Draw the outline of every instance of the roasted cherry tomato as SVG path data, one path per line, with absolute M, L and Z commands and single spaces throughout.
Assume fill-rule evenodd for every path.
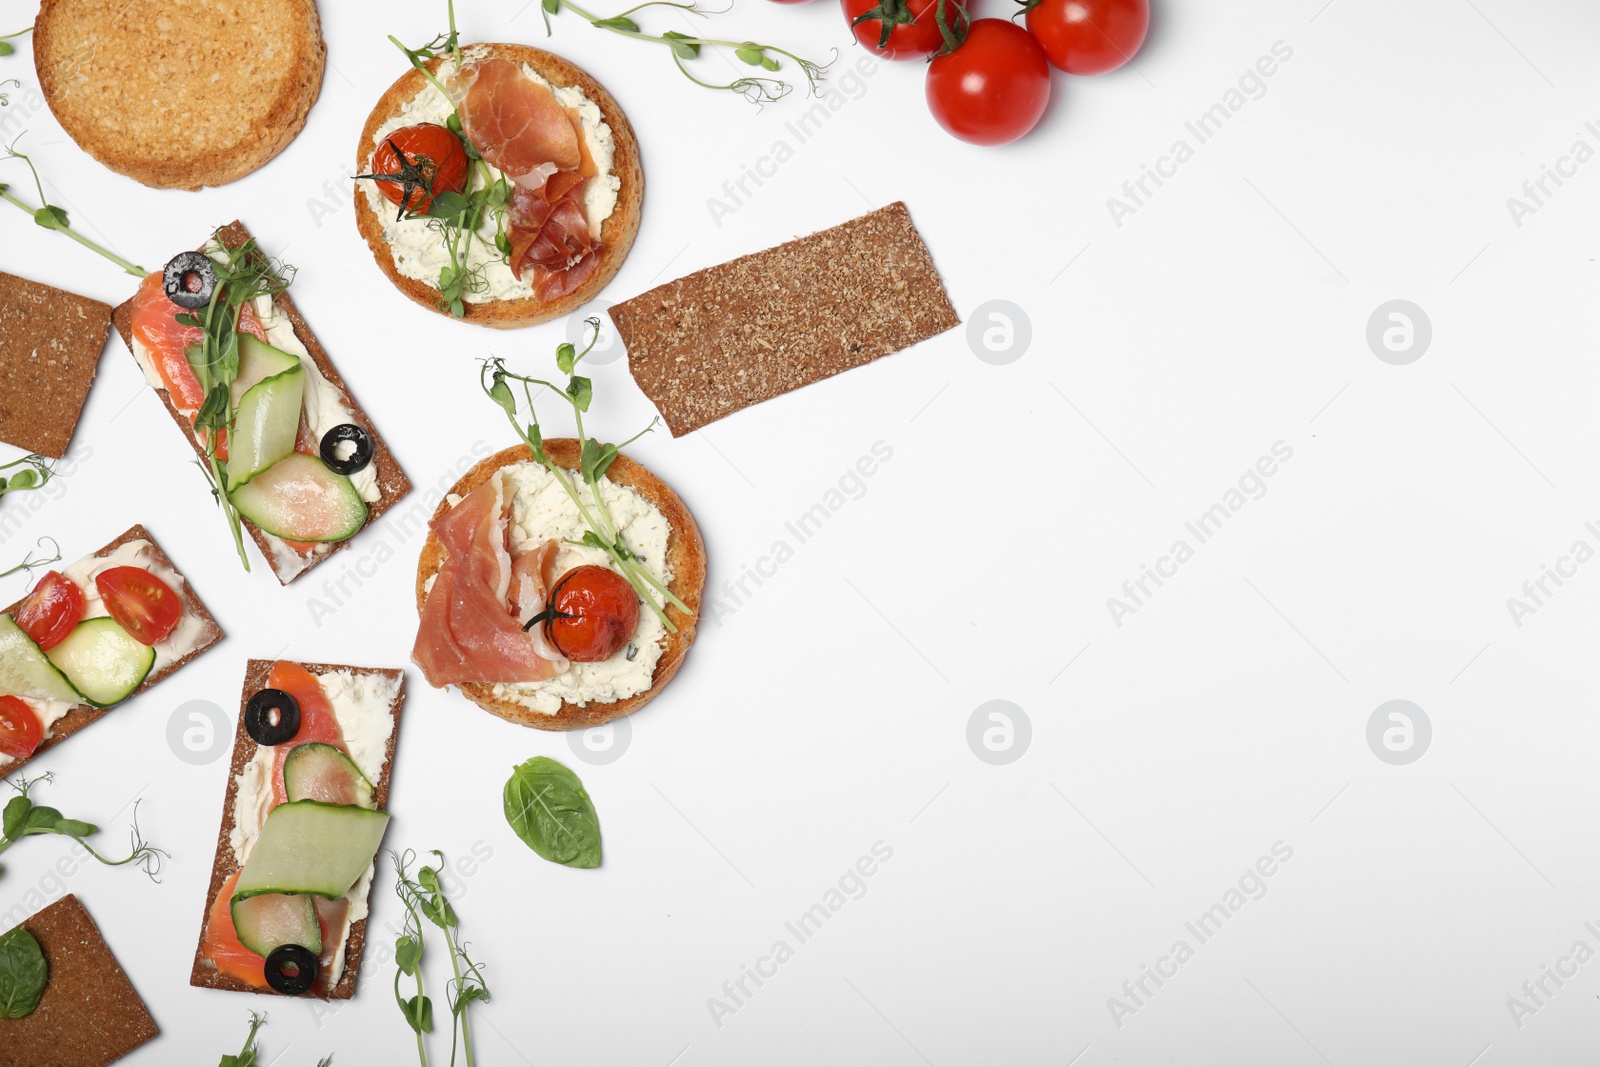
M 965 30 L 968 24 L 966 9 L 956 0 L 841 0 L 842 9 L 858 41 L 876 55 L 893 60 L 924 59 L 940 50 L 946 43 L 937 21 L 939 6 L 943 3 L 946 26 L 957 39 Z
M 29 758 L 42 740 L 43 730 L 40 720 L 27 703 L 15 696 L 0 696 L 0 752 L 19 760 Z
M 1026 8 L 1026 28 L 1039 43 L 1051 65 L 1068 73 L 1082 75 L 1102 74 L 1123 66 L 1136 54 L 1144 42 L 1150 22 L 1150 0 L 1038 0 Z
M 952 53 L 934 58 L 929 65 L 926 86 L 927 103 L 934 117 L 943 128 L 961 140 L 984 145 L 1011 143 L 1031 130 L 1046 109 L 1050 94 L 1050 68 L 1042 49 L 1027 31 L 1005 19 L 989 18 L 972 21 L 965 43 Z
M 543 624 L 546 637 L 562 655 L 575 662 L 596 662 L 606 660 L 623 648 L 634 633 L 638 622 L 639 604 L 637 594 L 623 577 L 605 566 L 584 565 L 569 570 L 556 581 L 546 604 L 546 610 L 534 618 Z
M 182 612 L 182 600 L 163 580 L 138 567 L 114 567 L 99 573 L 95 578 L 96 586 L 111 617 L 138 641 L 152 647 L 170 634 L 176 627 Z
M 84 593 L 72 580 L 53 570 L 46 574 L 24 601 L 13 619 L 42 650 L 49 650 L 59 644 L 82 619 L 85 607 Z
M 448 191 L 461 193 L 466 187 L 469 160 L 459 137 L 449 129 L 438 124 L 424 123 L 400 128 L 392 132 L 375 151 L 372 164 L 373 174 L 385 176 L 377 179 L 378 188 L 389 201 L 414 214 L 425 214 L 431 206 L 435 195 Z

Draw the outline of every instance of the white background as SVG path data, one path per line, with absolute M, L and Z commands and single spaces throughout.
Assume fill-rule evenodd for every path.
M 1163 1 L 1138 66 L 1095 80 L 1056 78 L 1051 109 L 1031 138 L 999 151 L 955 143 L 927 116 L 917 64 L 885 65 L 856 82 L 821 132 L 801 146 L 783 127 L 808 105 L 797 97 L 765 111 L 690 86 L 659 51 L 559 16 L 551 44 L 609 85 L 637 127 L 648 181 L 644 225 L 610 299 L 905 199 L 964 318 L 993 298 L 1024 309 L 1033 342 L 1004 367 L 977 359 L 964 329 L 675 440 L 657 432 L 630 450 L 682 493 L 706 534 L 721 619 L 707 621 L 682 674 L 632 725 L 631 747 L 607 767 L 577 761 L 565 736 L 521 730 L 412 678 L 393 779 L 391 846 L 493 854 L 458 890 L 465 933 L 488 966 L 494 1002 L 476 1012 L 480 1063 L 748 1064 L 1575 1063 L 1592 1050 L 1600 964 L 1592 961 L 1518 1028 L 1506 1000 L 1600 924 L 1593 635 L 1600 622 L 1600 564 L 1588 565 L 1518 627 L 1506 603 L 1599 520 L 1595 287 L 1600 162 L 1591 162 L 1518 227 L 1505 202 L 1600 120 L 1594 59 L 1600 11 L 1574 0 Z M 234 708 L 247 656 L 401 666 L 414 634 L 412 571 L 421 540 L 378 527 L 294 587 L 240 569 L 179 434 L 114 340 L 75 439 L 92 456 L 46 500 L 7 499 L 28 518 L 0 547 L 6 565 L 46 533 L 75 558 L 140 520 L 151 528 L 230 632 L 225 644 L 34 765 L 58 775 L 40 797 L 119 836 L 135 794 L 147 833 L 174 854 L 160 886 L 127 869 L 50 873 L 66 843 L 31 839 L 5 855 L 0 908 L 79 894 L 164 1029 L 130 1064 L 207 1063 L 238 1047 L 249 1008 L 269 1008 L 266 1057 L 279 1065 L 405 1063 L 414 1053 L 381 963 L 339 1011 L 188 987 L 226 775 L 224 760 L 192 767 L 168 751 L 167 720 L 188 699 Z M 498 336 L 430 315 L 390 289 L 356 233 L 344 179 L 364 115 L 404 64 L 384 34 L 418 43 L 442 27 L 442 4 L 323 5 L 330 68 L 304 134 L 257 175 L 203 194 L 146 190 L 83 156 L 38 104 L 25 43 L 0 69 L 25 81 L 5 113 L 76 223 L 150 268 L 237 216 L 300 269 L 295 299 L 422 494 L 462 458 L 512 439 L 474 383 L 483 355 L 545 369 L 564 323 Z M 499 792 L 512 764 L 539 753 L 571 763 L 596 799 L 606 839 L 603 869 L 575 872 L 540 861 L 505 826 Z M 1140 611 L 1115 625 L 1106 603 L 1281 440 L 1294 456 Z M 878 840 L 894 857 L 734 1014 L 715 1023 L 707 1001 L 756 960 Z M 6 207 L 0 267 L 117 303 L 135 281 Z M 1293 57 L 1120 228 L 1105 203 L 1170 146 L 1280 40 Z M 836 6 L 741 3 L 713 27 L 855 62 Z M 726 591 L 879 440 L 894 450 L 864 489 L 747 598 Z M 1390 299 L 1414 300 L 1432 320 L 1432 347 L 1409 367 L 1381 363 L 1364 340 L 1368 316 Z M 1367 747 L 1367 718 L 1391 698 L 1426 709 L 1434 741 L 1417 763 L 1392 767 Z M 1032 721 L 1031 747 L 1007 767 L 980 762 L 965 739 L 974 708 L 1013 700 Z M 652 415 L 620 361 L 596 369 L 595 432 L 621 440 Z M 1206 945 L 1184 930 L 1280 840 L 1294 854 Z M 536 9 L 468 1 L 458 13 L 465 39 L 544 41 Z M 1182 937 L 1196 954 L 1119 1028 L 1106 1002 Z M 782 137 L 795 155 L 718 227 L 707 203 Z M 318 628 L 310 600 L 383 541 L 396 553 Z M 374 953 L 397 914 L 386 864 L 375 892 Z

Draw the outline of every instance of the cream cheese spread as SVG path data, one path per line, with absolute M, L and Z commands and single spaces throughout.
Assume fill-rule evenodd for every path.
M 604 221 L 614 212 L 622 183 L 614 173 L 615 139 L 597 104 L 575 86 L 556 87 L 525 63 L 521 69 L 527 77 L 550 88 L 559 105 L 577 113 L 588 152 L 597 173 L 587 181 L 583 193 L 585 214 L 592 238 L 598 239 Z M 449 264 L 449 255 L 439 232 L 426 218 L 396 219 L 398 208 L 380 193 L 377 182 L 364 182 L 364 194 L 381 225 L 396 268 L 403 276 L 437 287 L 441 270 Z M 478 270 L 484 283 L 480 291 L 463 294 L 468 304 L 532 297 L 532 279 L 518 280 L 495 246 L 496 222 L 488 217 L 465 255 L 468 268 Z M 422 123 L 443 125 L 455 110 L 453 103 L 430 83 L 376 130 L 371 147 L 374 152 L 395 129 Z M 461 51 L 467 63 L 485 53 L 469 45 Z M 484 161 L 492 183 L 504 173 Z

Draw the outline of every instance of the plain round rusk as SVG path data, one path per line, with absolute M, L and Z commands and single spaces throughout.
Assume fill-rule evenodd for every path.
M 666 553 L 674 576 L 668 588 L 691 609 L 687 614 L 669 605 L 667 615 L 679 629 L 665 634 L 665 646 L 655 669 L 650 688 L 632 697 L 608 703 L 591 702 L 584 706 L 563 702 L 556 715 L 546 715 L 509 700 L 494 697 L 491 683 L 463 683 L 456 688 L 485 710 L 510 721 L 547 730 L 570 730 L 600 725 L 634 712 L 655 697 L 677 673 L 696 635 L 707 565 L 705 549 L 697 524 L 679 497 L 649 470 L 624 455 L 619 455 L 605 476 L 614 483 L 631 488 L 660 511 L 671 526 Z M 475 465 L 450 489 L 450 494 L 465 496 L 503 467 L 533 460 L 530 450 L 521 445 L 503 450 Z M 430 531 L 419 560 L 415 591 L 419 613 L 425 600 L 428 581 L 436 574 L 448 553 Z M 568 438 L 545 440 L 546 451 L 559 465 L 576 471 L 580 454 L 578 441 Z M 435 520 L 451 507 L 448 498 L 440 503 L 433 516 Z
M 152 187 L 189 189 L 226 184 L 255 171 L 284 149 L 300 131 L 320 91 L 326 52 L 315 0 L 43 0 L 34 30 L 34 56 L 41 89 L 56 119 L 81 148 L 111 169 Z
M 463 321 L 498 328 L 515 328 L 537 324 L 566 316 L 595 298 L 616 274 L 632 246 L 640 224 L 644 184 L 637 140 L 628 119 L 609 92 L 586 72 L 562 58 L 536 48 L 513 44 L 480 44 L 467 47 L 484 56 L 528 65 L 556 88 L 574 86 L 598 106 L 613 135 L 616 148 L 611 172 L 621 180 L 615 210 L 601 225 L 601 260 L 588 280 L 574 292 L 548 303 L 532 297 L 467 304 Z M 362 183 L 358 183 L 354 198 L 358 226 L 378 265 L 394 285 L 410 299 L 442 315 L 437 288 L 400 273 Z M 386 91 L 364 124 L 356 154 L 357 173 L 372 173 L 373 139 L 378 129 L 429 85 L 421 72 L 411 67 Z M 442 54 L 427 63 L 435 73 L 449 58 Z

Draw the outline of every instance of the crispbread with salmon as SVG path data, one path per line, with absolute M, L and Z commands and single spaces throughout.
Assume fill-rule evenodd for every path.
M 595 298 L 614 277 L 633 244 L 640 224 L 644 185 L 638 142 L 628 119 L 611 94 L 583 69 L 552 53 L 519 44 L 494 43 L 463 46 L 472 57 L 499 58 L 528 66 L 555 87 L 576 87 L 598 107 L 613 136 L 615 148 L 611 171 L 620 181 L 615 208 L 602 224 L 600 261 L 591 275 L 574 291 L 547 303 L 535 296 L 466 303 L 464 321 L 497 328 L 517 328 L 564 317 Z M 354 196 L 358 228 L 368 244 L 380 269 L 403 294 L 429 310 L 440 311 L 441 292 L 434 286 L 401 273 L 395 264 L 393 250 L 365 189 L 358 183 Z M 372 173 L 376 131 L 431 85 L 421 71 L 411 67 L 383 94 L 364 125 L 355 155 L 358 173 Z M 450 58 L 445 53 L 427 62 L 430 72 L 437 72 Z
M 137 524 L 93 554 L 91 558 L 104 558 L 131 541 L 147 541 L 155 562 L 183 578 L 183 589 L 179 592 L 183 602 L 183 611 L 202 621 L 202 626 L 196 647 L 158 670 L 152 670 L 132 693 L 122 701 L 103 709 L 81 704 L 68 711 L 50 727 L 50 735 L 41 741 L 29 757 L 0 764 L 0 775 L 9 775 L 86 727 L 165 679 L 223 638 L 224 632 L 198 597 L 188 579 L 173 563 L 145 527 Z M 26 596 L 0 611 L 14 616 Z
M 633 490 L 660 511 L 670 526 L 666 557 L 673 574 L 668 588 L 690 609 L 688 614 L 669 604 L 665 611 L 678 630 L 665 632 L 663 649 L 647 690 L 612 702 L 590 702 L 581 706 L 564 700 L 555 714 L 547 714 L 494 694 L 494 683 L 462 683 L 456 687 L 479 707 L 509 721 L 546 730 L 570 730 L 600 725 L 634 712 L 656 697 L 679 670 L 696 635 L 707 565 L 706 549 L 694 518 L 675 492 L 644 466 L 620 453 L 605 475 L 608 480 Z M 451 496 L 464 497 L 506 466 L 535 461 L 527 446 L 518 445 L 504 450 L 479 462 L 455 484 L 433 514 L 435 522 L 452 507 Z M 437 574 L 448 552 L 431 530 L 420 554 L 415 589 L 419 613 L 426 598 L 430 580 Z M 577 471 L 580 457 L 580 443 L 571 437 L 544 440 L 545 452 L 560 466 Z
M 235 825 L 235 807 L 241 776 L 259 747 L 245 728 L 245 710 L 252 695 L 265 686 L 276 660 L 251 659 L 247 662 L 220 826 L 212 870 L 204 904 L 200 934 L 193 959 L 190 982 L 191 986 L 281 996 L 272 989 L 263 989 L 222 974 L 204 955 L 210 911 L 218 892 L 231 875 L 239 869 L 229 837 Z M 318 663 L 298 663 L 318 678 L 332 671 L 347 671 L 356 675 L 386 676 L 399 682 L 390 713 L 395 721 L 386 746 L 382 773 L 373 784 L 373 802 L 380 812 L 387 807 L 401 713 L 406 694 L 404 671 L 398 669 L 368 668 Z M 327 995 L 331 999 L 348 999 L 354 995 L 364 949 L 367 918 L 353 921 L 345 945 L 344 964 L 340 980 Z
M 256 0 L 249 4 L 171 0 L 42 0 L 34 31 L 34 57 L 42 92 L 59 123 L 80 147 L 103 164 L 148 186 L 192 190 L 229 183 L 256 170 L 282 151 L 299 133 L 320 91 L 327 56 L 315 0 Z
M 355 420 L 367 432 L 373 443 L 372 464 L 380 493 L 378 501 L 368 503 L 364 530 L 410 491 L 411 484 L 361 406 L 354 399 L 343 380 L 286 291 L 273 296 L 273 308 L 285 316 L 313 362 Z M 347 547 L 358 531 L 342 541 L 320 543 L 307 550 L 294 549 L 280 541 L 296 558 L 298 567 L 288 574 L 288 565 L 273 551 L 269 536 L 250 520 L 241 518 L 241 523 L 283 586 L 303 575 L 336 552 Z M 202 462 L 207 453 L 190 420 L 178 409 L 167 389 L 158 388 L 156 393 Z M 130 352 L 134 354 L 133 309 L 137 298 L 131 298 L 113 311 L 113 321 Z M 252 237 L 241 222 L 235 221 L 217 232 L 217 237 L 232 247 L 240 247 Z

